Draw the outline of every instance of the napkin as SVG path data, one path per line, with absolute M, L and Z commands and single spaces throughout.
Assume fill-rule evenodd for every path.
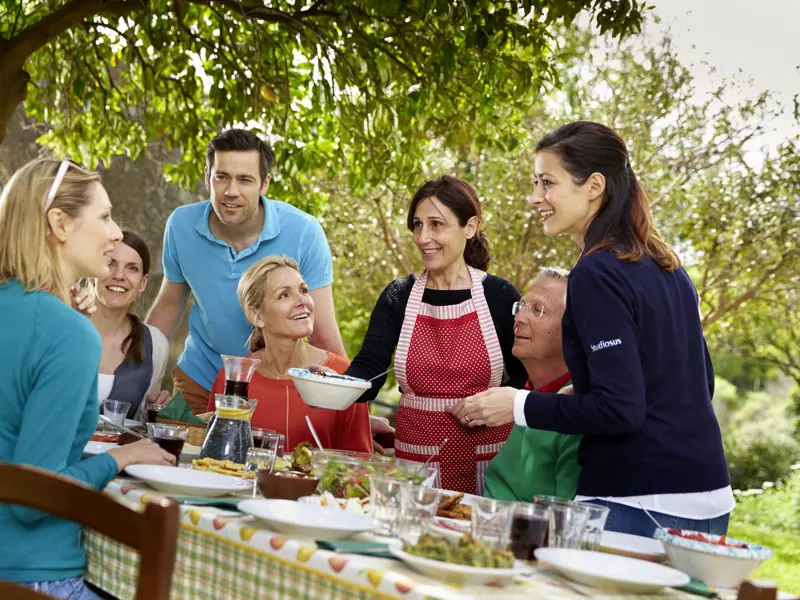
M 719 597 L 716 591 L 705 584 L 701 581 L 696 579 L 692 579 L 689 584 L 678 588 L 680 590 L 689 593 L 706 597 L 712 598 Z
M 382 543 L 347 540 L 328 541 L 322 540 L 316 540 L 317 547 L 339 553 L 359 554 L 383 558 L 395 558 L 388 552 L 388 544 Z
M 201 425 L 205 425 L 205 421 L 193 414 L 191 409 L 186 402 L 179 391 L 172 399 L 168 405 L 160 410 L 158 414 L 159 418 Z

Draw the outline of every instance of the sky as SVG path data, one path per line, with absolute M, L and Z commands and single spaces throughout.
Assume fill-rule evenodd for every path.
M 649 23 L 644 34 L 657 41 L 666 28 L 671 30 L 675 50 L 680 60 L 689 67 L 695 77 L 698 93 L 706 93 L 714 89 L 725 79 L 735 76 L 752 81 L 746 95 L 753 98 L 765 90 L 772 90 L 785 109 L 785 114 L 775 122 L 771 131 L 749 149 L 757 155 L 762 147 L 772 148 L 787 138 L 800 134 L 800 127 L 793 116 L 794 96 L 800 92 L 800 0 L 662 0 L 647 0 L 661 20 L 661 24 Z M 709 74 L 709 67 L 715 67 L 715 72 Z

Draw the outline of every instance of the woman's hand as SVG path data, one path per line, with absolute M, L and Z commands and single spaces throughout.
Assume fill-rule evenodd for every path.
M 518 390 L 510 387 L 494 388 L 463 399 L 447 410 L 462 424 L 469 427 L 482 426 L 493 427 L 508 424 L 514 422 L 514 399 Z
M 318 365 L 314 364 L 308 366 L 307 370 L 313 373 L 326 373 L 335 375 L 339 374 L 336 371 L 328 367 L 322 365 Z
M 175 466 L 175 456 L 167 452 L 149 439 L 146 438 L 130 444 L 109 450 L 108 454 L 114 458 L 118 465 L 118 471 L 122 471 L 125 467 L 136 464 L 148 464 L 166 466 Z
M 87 287 L 83 288 L 75 285 L 70 288 L 73 309 L 74 308 L 89 318 L 96 312 L 95 299 L 95 284 L 93 279 L 90 279 Z
M 156 405 L 160 408 L 165 407 L 171 401 L 172 397 L 168 391 L 162 390 L 161 392 L 150 394 L 146 396 L 145 400 L 148 405 Z
M 388 419 L 370 415 L 370 420 L 371 434 L 373 438 L 373 446 L 375 453 L 384 454 L 385 450 L 381 444 L 380 444 L 374 439 L 376 435 L 385 434 L 395 434 L 395 429 L 389 423 Z

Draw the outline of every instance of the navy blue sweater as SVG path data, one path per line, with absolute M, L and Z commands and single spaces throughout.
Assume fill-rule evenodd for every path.
M 529 427 L 583 436 L 578 456 L 582 468 L 577 494 L 591 496 L 625 496 L 712 491 L 730 484 L 719 427 L 711 403 L 714 385 L 713 369 L 701 327 L 696 290 L 684 268 L 668 274 L 647 258 L 640 262 L 622 262 L 608 251 L 597 251 L 581 259 L 569 275 L 567 306 L 562 323 L 564 357 L 573 380 L 574 396 L 531 392 L 526 400 L 525 415 Z

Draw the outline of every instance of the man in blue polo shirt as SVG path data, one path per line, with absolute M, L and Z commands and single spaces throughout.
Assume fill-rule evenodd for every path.
M 195 300 L 189 316 L 190 332 L 177 366 L 173 371 L 174 393 L 180 392 L 195 413 L 205 412 L 213 381 L 222 364 L 221 354 L 241 356 L 249 352 L 246 341 L 252 330 L 239 304 L 236 291 L 240 276 L 259 259 L 272 254 L 289 256 L 298 263 L 315 303 L 315 328 L 311 344 L 342 356 L 346 354 L 336 322 L 331 284 L 333 279 L 331 253 L 323 230 L 316 218 L 286 203 L 265 199 L 275 154 L 270 145 L 251 132 L 233 128 L 214 138 L 207 147 L 205 179 L 211 200 L 180 207 L 168 218 L 164 236 L 163 261 L 164 277 L 160 291 L 146 319 L 169 337 L 173 334 L 186 308 L 191 291 Z

